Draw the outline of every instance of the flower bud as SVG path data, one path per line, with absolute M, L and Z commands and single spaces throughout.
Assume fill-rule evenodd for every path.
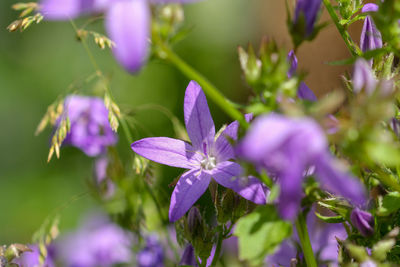
M 188 229 L 190 233 L 192 236 L 196 236 L 201 230 L 202 226 L 202 218 L 199 209 L 196 207 L 192 207 L 189 212 L 187 217 Z
M 317 16 L 320 10 L 321 4 L 321 0 L 298 0 L 296 6 L 295 11 L 295 15 L 293 23 L 294 28 L 301 32 L 304 38 L 310 37 L 313 34 L 315 22 L 316 22 Z
M 196 260 L 193 246 L 189 244 L 185 247 L 185 248 L 181 259 L 179 263 L 179 266 L 185 265 L 190 266 L 198 266 Z
M 374 230 L 374 217 L 369 213 L 365 211 L 355 208 L 352 212 L 350 216 L 351 221 L 354 226 L 359 230 L 361 234 L 365 236 L 369 236 L 373 234 Z
M 364 21 L 364 23 L 361 35 L 360 43 L 360 47 L 363 52 L 376 49 L 382 47 L 382 39 L 381 34 L 378 29 L 377 29 L 373 20 L 371 16 L 367 16 Z M 369 12 L 374 12 L 378 11 L 378 6 L 375 4 L 373 4 L 369 3 L 371 4 L 366 4 L 362 9 L 362 13 Z
M 353 89 L 355 93 L 359 93 L 364 89 L 366 93 L 366 94 L 370 95 L 374 92 L 377 85 L 377 81 L 374 76 L 374 75 L 370 66 L 366 60 L 360 58 L 356 62 L 354 66 L 353 81 Z

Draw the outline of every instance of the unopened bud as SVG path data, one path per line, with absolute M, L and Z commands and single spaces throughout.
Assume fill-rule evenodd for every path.
M 188 229 L 191 235 L 193 236 L 197 236 L 198 232 L 202 231 L 201 230 L 202 224 L 202 217 L 198 208 L 196 207 L 192 207 L 189 212 L 187 219 Z

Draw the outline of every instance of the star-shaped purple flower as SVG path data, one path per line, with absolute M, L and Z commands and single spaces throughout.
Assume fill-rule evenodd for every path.
M 265 204 L 266 200 L 265 188 L 257 178 L 253 177 L 241 177 L 242 169 L 240 165 L 230 160 L 235 158 L 234 150 L 230 143 L 229 139 L 236 140 L 237 138 L 238 122 L 234 122 L 227 126 L 220 135 L 216 137 L 214 123 L 209 110 L 206 98 L 200 86 L 192 80 L 187 87 L 184 102 L 184 118 L 188 134 L 192 143 L 192 145 L 180 140 L 164 137 L 145 138 L 132 144 L 132 149 L 138 154 L 150 160 L 163 164 L 189 170 L 182 175 L 175 188 L 172 194 L 169 213 L 169 217 L 171 221 L 175 221 L 182 217 L 207 189 L 212 178 L 218 183 L 223 186 L 232 189 L 243 197 L 257 204 Z
M 41 11 L 46 19 L 51 20 L 64 20 L 73 19 L 82 15 L 94 13 L 105 13 L 105 22 L 108 35 L 115 42 L 116 46 L 113 50 L 114 55 L 120 64 L 129 72 L 135 72 L 139 70 L 147 60 L 150 33 L 151 15 L 149 3 L 185 3 L 194 2 L 198 0 L 41 0 Z

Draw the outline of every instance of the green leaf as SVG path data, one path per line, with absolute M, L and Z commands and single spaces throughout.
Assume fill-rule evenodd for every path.
M 382 204 L 382 205 L 378 210 L 378 214 L 382 216 L 386 216 L 400 209 L 400 193 L 398 192 L 391 192 L 389 193 L 383 197 Z
M 365 144 L 365 149 L 369 157 L 375 162 L 376 162 L 389 166 L 395 166 L 400 164 L 400 152 L 397 148 L 390 144 L 386 143 L 374 143 L 370 142 L 370 143 Z
M 315 212 L 315 214 L 318 218 L 327 223 L 341 223 L 345 221 L 345 220 L 342 216 L 338 215 L 340 216 L 324 216 L 320 214 L 317 212 Z
M 266 255 L 273 253 L 284 239 L 288 238 L 292 232 L 292 228 L 290 223 L 280 219 L 274 207 L 269 205 L 258 207 L 255 211 L 244 217 L 239 220 L 234 234 L 239 238 L 239 255 L 240 259 L 249 261 L 255 264 L 262 262 Z

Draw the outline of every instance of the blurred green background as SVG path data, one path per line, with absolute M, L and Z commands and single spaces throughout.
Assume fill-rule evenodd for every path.
M 97 205 L 88 194 L 74 201 L 70 199 L 88 191 L 87 181 L 91 179 L 93 160 L 74 148 L 63 147 L 60 159 L 53 159 L 48 165 L 47 158 L 51 129 L 38 136 L 34 136 L 35 128 L 49 105 L 74 82 L 83 80 L 94 72 L 82 45 L 76 41 L 73 30 L 68 22 L 44 22 L 30 27 L 24 32 L 9 33 L 5 28 L 17 17 L 17 13 L 9 7 L 18 1 L 2 0 L 0 4 L 0 144 L 0 245 L 12 242 L 29 242 L 34 231 L 38 229 L 46 217 L 56 210 L 61 212 L 61 230 L 76 226 L 81 216 Z M 257 47 L 263 35 L 276 39 L 278 43 L 290 50 L 291 42 L 287 32 L 284 1 L 270 0 L 206 0 L 185 6 L 186 24 L 194 26 L 188 37 L 176 46 L 176 52 L 206 76 L 229 98 L 238 102 L 246 102 L 249 91 L 241 74 L 236 52 L 238 45 L 246 46 L 249 41 Z M 133 77 L 122 70 L 107 50 L 102 51 L 90 40 L 91 48 L 103 71 L 112 77 L 111 88 L 118 104 L 124 109 L 150 103 L 162 105 L 170 110 L 181 120 L 184 91 L 189 81 L 173 67 L 160 61 L 152 61 Z M 301 71 L 310 73 L 305 81 L 319 96 L 340 86 L 339 74 L 343 73 L 343 68 L 327 66 L 324 62 L 346 58 L 348 54 L 334 27 L 328 26 L 315 42 L 304 44 L 298 53 Z M 143 111 L 135 114 L 138 132 L 141 136 L 174 136 L 170 121 L 162 114 L 156 111 Z M 209 101 L 210 106 L 217 128 L 230 120 Z M 133 153 L 121 132 L 119 150 L 126 154 Z M 355 27 L 354 38 L 358 40 L 359 28 Z M 171 181 L 180 172 L 175 172 L 173 177 L 162 177 Z M 96 27 L 102 29 L 101 21 Z M 87 85 L 83 90 L 91 89 Z

